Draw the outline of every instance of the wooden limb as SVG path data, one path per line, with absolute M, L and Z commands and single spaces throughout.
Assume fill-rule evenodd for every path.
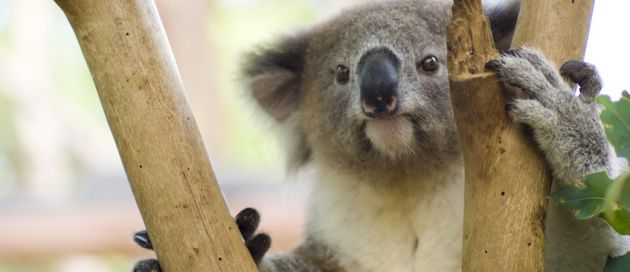
M 451 80 L 451 95 L 465 160 L 466 170 L 463 264 L 463 271 L 543 271 L 544 253 L 544 222 L 550 176 L 543 157 L 527 135 L 522 125 L 513 123 L 505 111 L 506 100 L 494 74 L 488 74 L 459 81 Z
M 569 60 L 582 60 L 584 57 L 592 13 L 593 11 L 594 0 L 568 0 L 560 1 L 538 0 L 522 0 L 517 26 L 513 37 L 512 46 L 514 48 L 525 46 L 533 47 L 543 52 L 545 56 L 559 67 L 565 62 Z
M 451 98 L 465 162 L 465 204 L 463 260 L 463 271 L 543 271 L 544 253 L 544 221 L 550 177 L 545 161 L 533 142 L 527 136 L 523 126 L 513 122 L 505 111 L 506 99 L 501 85 L 494 74 L 483 70 L 486 62 L 497 57 L 487 18 L 483 16 L 481 2 L 472 0 L 456 0 L 453 9 L 453 23 L 448 27 L 449 69 Z
M 256 267 L 243 243 L 240 233 L 228 211 L 212 170 L 194 119 L 186 101 L 182 84 L 153 0 L 55 0 L 66 15 L 75 32 L 91 72 L 108 121 L 120 153 L 130 184 L 164 271 L 256 271 Z

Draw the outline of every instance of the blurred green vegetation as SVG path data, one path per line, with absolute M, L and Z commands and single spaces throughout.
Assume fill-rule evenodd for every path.
M 11 188 L 16 186 L 15 181 L 16 180 L 15 175 L 21 171 L 22 167 L 22 155 L 16 130 L 13 113 L 14 109 L 14 105 L 8 96 L 0 92 L 0 174 L 0 198 L 2 198 L 4 193 L 11 191 Z
M 9 7 L 10 1 L 0 0 L 0 48 L 7 43 L 7 42 L 9 38 L 7 30 L 7 24 L 9 16 Z

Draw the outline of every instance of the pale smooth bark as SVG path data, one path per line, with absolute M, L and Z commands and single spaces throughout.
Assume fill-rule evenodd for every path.
M 74 30 L 91 72 L 110 127 L 112 131 L 136 200 L 162 266 L 167 271 L 256 271 L 256 267 L 243 243 L 240 233 L 228 211 L 214 176 L 197 127 L 184 95 L 184 88 L 153 0 L 56 0 L 57 4 L 62 8 Z

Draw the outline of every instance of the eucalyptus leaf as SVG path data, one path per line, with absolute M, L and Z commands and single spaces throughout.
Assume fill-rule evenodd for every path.
M 617 257 L 608 257 L 605 268 L 604 267 L 604 272 L 626 272 L 630 271 L 630 253 Z
M 617 178 L 609 188 L 605 200 L 603 217 L 613 229 L 622 234 L 630 234 L 630 185 L 630 181 L 630 173 L 625 173 Z
M 583 188 L 575 186 L 567 186 L 562 188 L 551 194 L 551 198 L 561 207 L 573 213 L 577 219 L 585 220 L 597 216 L 603 211 L 605 204 L 605 198 L 609 188 L 613 182 L 605 172 L 599 172 L 587 176 L 584 182 L 586 186 Z
M 626 91 L 624 91 L 619 101 L 613 101 L 607 96 L 598 96 L 597 101 L 605 107 L 600 117 L 602 122 L 603 122 L 607 138 L 614 147 L 618 156 L 630 159 L 630 94 Z
M 630 173 L 627 173 L 623 175 L 615 182 L 620 182 L 624 185 L 622 185 L 621 195 L 618 201 L 620 205 L 626 209 L 630 210 Z
M 602 217 L 606 220 L 610 226 L 618 232 L 618 233 L 626 235 L 630 234 L 630 210 L 626 209 L 622 207 L 616 207 L 612 211 L 604 213 Z

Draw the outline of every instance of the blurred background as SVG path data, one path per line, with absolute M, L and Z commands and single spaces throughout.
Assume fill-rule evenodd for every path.
M 144 229 L 89 73 L 74 35 L 62 12 L 49 0 L 0 0 L 0 272 L 53 271 L 129 271 L 134 260 L 153 254 L 135 246 L 129 239 L 135 230 Z M 285 250 L 296 244 L 303 221 L 303 209 L 308 183 L 296 181 L 301 175 L 285 177 L 283 151 L 271 132 L 272 126 L 259 117 L 243 99 L 236 71 L 242 53 L 281 34 L 304 28 L 337 12 L 342 8 L 367 0 L 155 0 L 165 27 L 213 166 L 233 213 L 247 206 L 255 206 L 264 215 L 262 228 L 274 237 L 274 250 Z M 626 17 L 630 7 L 630 0 L 596 1 L 586 59 L 597 65 L 605 82 L 604 92 L 617 99 L 622 90 L 629 89 L 630 38 L 626 32 L 630 25 Z

